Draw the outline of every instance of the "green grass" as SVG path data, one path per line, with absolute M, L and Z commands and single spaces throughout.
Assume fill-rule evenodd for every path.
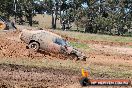
M 129 43 L 132 42 L 132 37 L 127 37 L 117 36 L 103 35 L 95 34 L 83 33 L 75 32 L 71 31 L 73 32 L 67 31 L 58 31 L 58 30 L 55 32 L 62 34 L 63 35 L 67 35 L 68 37 L 75 38 L 81 40 L 88 40 L 101 41 L 115 42 Z
M 75 48 L 79 50 L 89 52 L 91 50 L 92 50 L 89 46 L 88 44 L 77 42 L 69 42 L 69 46 L 70 45 Z
M 70 42 L 70 45 L 76 48 L 84 49 L 88 49 L 90 47 L 86 44 L 75 42 Z
M 131 80 L 132 76 L 132 68 L 131 70 L 127 70 L 127 68 L 122 68 L 120 71 L 118 66 L 115 67 L 113 65 L 112 67 L 106 66 L 92 65 L 90 65 L 91 73 L 91 75 L 93 78 L 97 76 L 98 77 L 104 78 L 102 77 L 107 78 L 130 78 Z

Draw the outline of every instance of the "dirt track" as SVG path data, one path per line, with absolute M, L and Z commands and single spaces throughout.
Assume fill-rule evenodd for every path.
M 80 86 L 78 87 L 78 78 L 80 74 L 80 72 L 69 70 L 65 70 L 67 69 L 62 70 L 50 68 L 45 68 L 31 67 L 19 65 L 7 64 L 0 64 L 0 85 L 4 87 L 5 88 L 7 87 L 10 88 L 9 86 L 17 88 L 48 88 L 46 87 L 54 88 L 63 87 L 61 88 L 67 87 L 65 88 L 80 88 Z M 82 43 L 88 43 L 92 45 L 90 47 L 94 50 L 91 52 L 87 52 L 83 51 L 89 56 L 89 59 L 84 63 L 87 64 L 101 66 L 109 66 L 117 64 L 128 64 L 123 68 L 127 69 L 132 70 L 132 65 L 131 67 L 132 61 L 132 52 L 131 54 L 132 49 L 130 48 L 120 47 L 122 46 L 126 46 L 127 44 L 125 43 L 110 43 L 103 41 L 105 42 L 92 41 L 94 42 L 88 41 L 82 41 L 68 37 L 68 40 L 71 41 L 79 41 Z M 63 56 L 59 55 L 50 54 L 45 52 L 42 52 L 38 53 L 32 52 L 27 49 L 26 48 L 24 43 L 19 40 L 19 31 L 13 32 L 9 31 L 11 32 L 1 32 L 0 35 L 0 58 L 4 57 L 13 58 L 20 58 L 24 57 L 31 58 L 37 58 L 39 59 L 44 57 L 56 59 L 65 59 Z M 102 74 L 101 75 L 97 75 L 97 77 L 104 77 L 106 76 L 101 76 Z M 118 67 L 114 69 L 118 69 L 121 67 Z M 132 45 L 130 44 L 132 43 L 128 44 L 129 45 Z M 115 44 L 116 46 L 116 47 L 114 46 Z M 129 66 L 126 66 L 128 65 L 129 63 Z M 93 88 L 95 87 L 90 87 Z M 114 87 L 117 88 L 119 87 Z
M 71 84 L 77 82 L 78 82 L 77 75 L 80 73 L 78 72 L 64 69 L 59 70 L 59 69 L 46 68 L 30 67 L 23 66 L 11 64 L 0 64 L 0 88 L 2 87 L 4 88 L 8 87 L 6 88 L 24 88 L 22 87 L 31 88 L 46 88 L 48 87 L 53 88 L 57 88 L 62 86 L 65 84 Z M 10 31 L 8 32 L 1 32 L 0 39 L 0 58 L 6 58 L 4 57 L 13 58 L 21 58 L 25 57 L 30 58 L 38 58 L 38 59 L 46 57 L 48 58 L 57 59 L 55 58 L 60 56 L 60 55 L 56 56 L 45 52 L 38 52 L 40 53 L 31 52 L 30 50 L 26 49 L 26 45 L 18 39 L 20 38 L 18 37 L 20 32 L 19 31 L 15 31 L 15 32 Z M 61 56 L 60 59 L 65 59 L 63 58 L 65 57 Z
M 31 87 L 30 88 L 34 87 L 39 88 L 45 88 L 49 87 L 56 88 L 63 86 L 65 84 L 72 84 L 78 82 L 78 77 L 77 79 L 79 72 L 67 70 L 66 69 L 64 70 L 60 69 L 62 70 L 57 69 L 47 68 L 32 67 L 19 65 L 7 64 L 0 64 L 0 80 L 1 86 L 4 85 L 2 86 L 6 85 L 4 86 L 11 88 L 8 86 L 14 87 L 12 86 L 17 86 L 17 88 L 23 88 L 25 85 L 26 87 L 27 88 Z M 6 83 L 6 84 L 4 83 L 5 81 Z M 3 85 L 2 83 L 3 81 Z

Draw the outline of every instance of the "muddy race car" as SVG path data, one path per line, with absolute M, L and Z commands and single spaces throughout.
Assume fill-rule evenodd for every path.
M 86 60 L 86 56 L 81 52 L 69 45 L 65 39 L 64 39 L 60 36 L 51 32 L 50 32 L 43 30 L 29 30 L 26 29 L 22 30 L 22 31 L 20 35 L 20 39 L 26 43 L 27 45 L 28 43 L 27 48 L 28 48 L 36 52 L 40 50 L 43 50 L 48 52 L 57 53 L 66 54 L 70 57 L 75 60 L 84 60 L 84 61 Z

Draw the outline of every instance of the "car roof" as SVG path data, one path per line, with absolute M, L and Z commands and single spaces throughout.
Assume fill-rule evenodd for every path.
M 22 31 L 26 30 L 26 32 L 29 32 L 33 34 L 44 33 L 48 34 L 53 37 L 58 38 L 62 38 L 62 37 L 54 33 L 48 31 L 42 30 L 31 30 L 25 29 Z

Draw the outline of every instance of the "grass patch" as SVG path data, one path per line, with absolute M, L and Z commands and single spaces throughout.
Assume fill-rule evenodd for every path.
M 132 46 L 129 46 L 129 48 L 132 48 Z
M 132 76 L 132 68 L 131 70 L 127 70 L 127 68 L 122 68 L 122 70 L 117 70 L 118 66 L 117 65 L 114 69 L 114 67 L 104 66 L 94 65 L 90 65 L 91 73 L 91 77 L 95 78 L 93 77 L 107 78 L 130 78 L 131 80 Z
M 88 51 L 92 50 L 88 45 L 88 44 L 81 43 L 77 42 L 69 42 L 69 45 L 73 46 L 73 47 L 82 51 L 90 52 Z
M 86 44 L 81 43 L 77 42 L 70 42 L 70 45 L 76 48 L 85 49 L 89 48 L 90 47 Z
M 57 30 L 54 32 L 59 33 L 63 35 L 67 35 L 68 37 L 75 38 L 81 40 L 88 40 L 101 41 L 115 42 L 129 43 L 132 41 L 132 37 L 127 37 L 117 36 L 103 35 L 96 34 L 82 33 L 70 31 L 61 31 Z

